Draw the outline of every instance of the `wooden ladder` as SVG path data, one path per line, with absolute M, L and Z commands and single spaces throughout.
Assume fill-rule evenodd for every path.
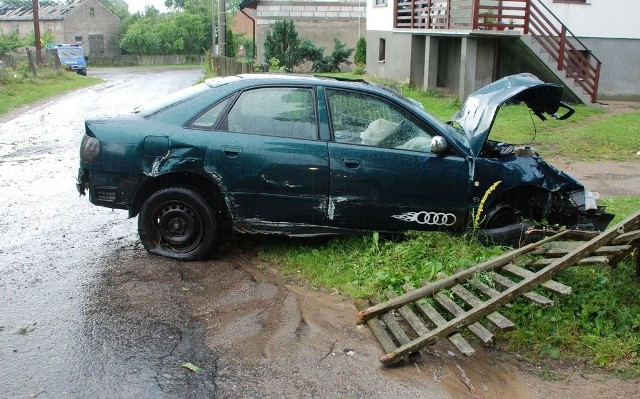
M 372 298 L 374 305 L 358 313 L 357 318 L 360 323 L 366 322 L 386 353 L 380 360 L 386 366 L 394 365 L 428 345 L 432 345 L 439 339 L 446 338 L 463 354 L 472 355 L 474 350 L 458 331 L 466 328 L 487 346 L 493 343 L 493 330 L 509 331 L 516 326 L 497 310 L 520 296 L 543 307 L 554 305 L 552 300 L 531 290 L 537 287 L 563 296 L 571 294 L 572 288 L 551 279 L 557 272 L 573 265 L 597 264 L 614 265 L 629 254 L 640 245 L 640 211 L 612 228 L 602 233 L 565 230 L 543 239 L 419 288 L 406 287 L 403 295 L 386 292 L 387 301 L 383 302 Z M 637 270 L 640 277 L 640 255 L 636 254 Z

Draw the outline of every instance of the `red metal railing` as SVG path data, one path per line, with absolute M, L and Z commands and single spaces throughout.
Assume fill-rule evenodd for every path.
M 531 35 L 553 59 L 557 64 L 557 70 L 562 71 L 576 82 L 590 97 L 592 102 L 596 102 L 601 65 L 601 61 L 591 53 L 589 49 L 539 0 L 395 0 L 396 11 L 395 28 L 421 29 L 478 30 L 501 32 L 507 30 L 516 30 L 526 35 Z

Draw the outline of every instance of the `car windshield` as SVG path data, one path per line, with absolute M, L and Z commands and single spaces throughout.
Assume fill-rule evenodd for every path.
M 79 59 L 84 57 L 84 53 L 82 49 L 80 48 L 60 48 L 59 47 L 58 52 L 60 58 Z
M 451 137 L 459 143 L 466 148 L 470 148 L 469 140 L 463 128 L 458 124 L 444 124 L 445 128 L 452 133 Z

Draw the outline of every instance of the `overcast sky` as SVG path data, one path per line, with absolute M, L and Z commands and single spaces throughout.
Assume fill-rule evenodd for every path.
M 145 5 L 152 5 L 161 12 L 165 12 L 167 11 L 164 5 L 164 0 L 125 0 L 129 5 L 128 9 L 131 14 L 135 13 L 139 11 L 144 11 Z

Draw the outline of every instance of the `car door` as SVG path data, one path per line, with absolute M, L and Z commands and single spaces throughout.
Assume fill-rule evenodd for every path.
M 206 112 L 192 123 L 196 126 L 216 123 L 217 127 L 208 146 L 205 169 L 218 180 L 226 195 L 235 221 L 258 225 L 267 223 L 324 224 L 326 217 L 326 204 L 328 193 L 328 161 L 327 142 L 318 140 L 318 133 L 314 89 L 310 87 L 269 86 L 246 90 L 220 104 Z M 221 116 L 216 114 L 226 112 Z
M 458 228 L 466 224 L 469 190 L 469 166 L 467 160 L 451 151 L 442 155 L 430 152 L 431 139 L 436 131 L 409 113 L 399 105 L 381 97 L 347 90 L 327 89 L 327 98 L 334 140 L 329 145 L 330 182 L 329 187 L 328 223 L 334 226 L 372 230 L 390 231 L 414 229 L 421 230 L 444 228 Z

